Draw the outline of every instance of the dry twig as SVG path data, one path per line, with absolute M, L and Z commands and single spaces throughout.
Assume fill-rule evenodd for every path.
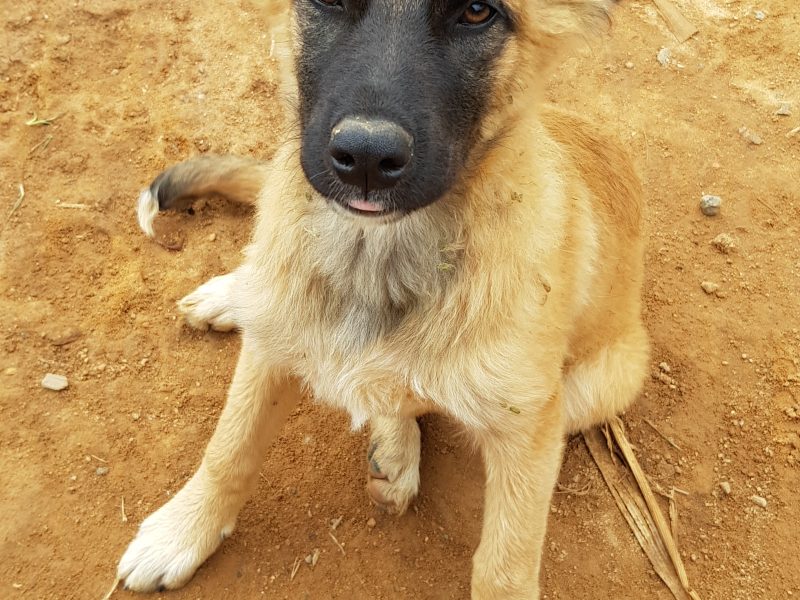
M 579 488 L 575 488 L 558 484 L 557 485 L 557 490 L 554 492 L 557 494 L 567 494 L 571 495 L 580 496 L 588 495 L 592 490 L 592 481 L 587 481 L 584 485 Z
M 333 534 L 333 533 L 329 531 L 329 535 L 334 542 L 342 553 L 343 555 L 347 555 L 343 546 Z

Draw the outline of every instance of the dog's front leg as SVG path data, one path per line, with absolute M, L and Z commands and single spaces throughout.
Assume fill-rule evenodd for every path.
M 481 541 L 473 560 L 472 600 L 531 600 L 539 598 L 539 569 L 550 502 L 558 474 L 563 444 L 563 429 L 559 396 L 555 394 L 536 409 L 508 406 L 507 412 L 491 429 L 479 435 L 486 471 L 486 484 L 483 527 Z
M 127 588 L 138 591 L 151 591 L 163 588 L 172 589 L 180 587 L 188 581 L 200 565 L 215 551 L 223 539 L 232 532 L 237 515 L 251 492 L 267 448 L 297 403 L 298 391 L 293 382 L 269 369 L 249 347 L 249 342 L 245 340 L 225 407 L 198 470 L 180 491 L 164 506 L 144 520 L 135 539 L 129 545 L 118 566 L 118 576 Z

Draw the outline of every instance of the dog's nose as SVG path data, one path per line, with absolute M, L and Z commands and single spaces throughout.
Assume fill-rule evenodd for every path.
M 369 190 L 385 189 L 393 186 L 399 181 L 410 164 L 413 153 L 413 140 L 410 134 L 399 125 L 390 121 L 358 118 L 346 118 L 337 124 L 332 131 L 329 147 L 332 165 L 339 178 L 345 183 Z

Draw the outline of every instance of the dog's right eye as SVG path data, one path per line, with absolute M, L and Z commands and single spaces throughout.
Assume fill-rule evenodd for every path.
M 342 7 L 342 0 L 312 0 L 319 5 L 326 7 Z

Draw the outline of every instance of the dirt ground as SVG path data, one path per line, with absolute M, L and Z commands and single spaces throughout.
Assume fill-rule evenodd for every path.
M 0 315 L 0 598 L 100 598 L 113 580 L 116 562 L 141 520 L 177 490 L 194 470 L 217 418 L 238 350 L 238 336 L 192 332 L 180 323 L 173 303 L 204 280 L 235 267 L 251 228 L 248 210 L 220 201 L 201 202 L 192 212 L 167 217 L 183 237 L 181 251 L 170 251 L 143 238 L 134 221 L 137 192 L 165 166 L 199 152 L 231 152 L 269 158 L 280 130 L 281 112 L 264 13 L 246 0 L 76 0 L 4 2 L 0 17 Z M 548 98 L 605 123 L 627 144 L 644 180 L 650 207 L 645 319 L 653 340 L 652 380 L 625 420 L 644 467 L 659 489 L 679 488 L 679 542 L 692 583 L 704 600 L 800 598 L 800 308 L 800 135 L 785 135 L 800 124 L 800 17 L 795 0 L 680 0 L 677 5 L 701 28 L 697 37 L 679 46 L 649 1 L 621 3 L 611 37 L 558 69 L 548 86 Z M 376 513 L 364 495 L 366 433 L 350 433 L 346 416 L 307 401 L 298 411 L 265 461 L 258 492 L 240 516 L 239 528 L 185 589 L 164 598 L 467 598 L 471 555 L 479 540 L 483 467 L 452 425 L 439 418 L 423 419 L 422 493 L 409 514 L 398 519 Z M 636 544 L 580 438 L 570 441 L 551 515 L 542 580 L 547 600 L 671 598 Z M 706 193 L 724 198 L 720 217 L 702 216 L 698 200 Z M 69 376 L 69 389 L 54 393 L 39 386 L 47 371 Z M 725 253 L 710 243 L 722 232 L 734 237 L 736 247 Z M 314 570 L 302 560 L 316 548 L 321 554 Z M 756 145 L 738 133 L 745 126 L 763 142 Z M 655 59 L 663 46 L 672 52 L 665 67 Z M 333 533 L 345 552 L 329 536 L 331 520 L 343 518 Z M 717 293 L 704 293 L 703 281 L 718 284 Z M 754 494 L 767 500 L 766 509 L 750 500 Z M 34 115 L 51 124 L 26 125 Z

